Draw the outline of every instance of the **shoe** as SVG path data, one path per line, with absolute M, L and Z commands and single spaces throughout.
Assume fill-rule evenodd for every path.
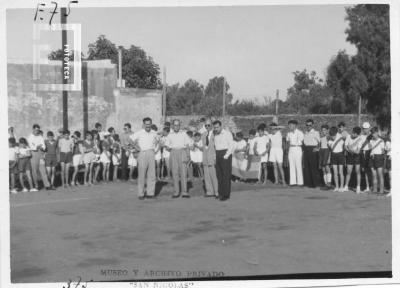
M 177 198 L 181 195 L 174 195 L 176 194 L 172 195 L 172 198 Z
M 146 198 L 143 196 L 139 196 L 138 199 L 140 200 L 144 200 Z
M 22 191 L 24 193 L 26 193 L 30 191 L 26 188 L 23 188 Z
M 17 194 L 18 193 L 16 189 L 15 188 L 10 191 L 12 194 Z
M 339 188 L 339 191 L 337 191 L 341 193 L 345 192 L 344 189 L 345 188 Z
M 182 198 L 190 198 L 190 195 L 188 194 L 184 194 L 183 193 Z
M 204 195 L 205 198 L 216 197 L 213 195 L 206 195 L 208 194 Z
M 39 190 L 35 188 L 32 188 L 28 191 L 31 192 L 38 192 Z
M 156 199 L 156 196 L 154 195 L 152 196 L 147 196 L 144 198 L 151 199 Z
M 224 197 L 220 197 L 219 200 L 221 201 L 225 201 L 229 199 L 225 197 Z
M 47 190 L 56 190 L 50 186 L 48 187 L 44 188 Z
M 365 193 L 370 193 L 371 192 L 369 188 L 367 188 L 361 192 Z
M 343 191 L 341 192 L 349 192 L 349 190 L 348 186 L 346 186 L 342 189 Z
M 357 187 L 356 190 L 356 194 L 361 194 L 361 192 L 360 187 Z
M 339 188 L 336 188 L 332 191 L 335 192 L 339 192 Z

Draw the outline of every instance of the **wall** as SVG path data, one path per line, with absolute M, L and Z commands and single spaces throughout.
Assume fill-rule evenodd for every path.
M 120 92 L 116 87 L 117 79 L 117 72 L 116 65 L 107 60 L 100 60 L 96 61 L 87 61 L 88 121 L 89 129 L 93 129 L 96 122 L 102 123 L 105 128 L 113 126 L 120 132 L 125 122 L 139 122 L 147 113 L 155 119 L 160 118 L 159 123 L 161 123 L 161 91 L 157 90 L 135 89 L 124 89 Z M 50 130 L 55 131 L 62 127 L 62 91 L 34 91 L 33 86 L 32 73 L 33 65 L 28 63 L 9 63 L 7 64 L 8 74 L 8 116 L 9 126 L 15 127 L 16 134 L 20 137 L 29 135 L 33 124 L 37 122 L 45 133 Z M 68 99 L 69 131 L 83 130 L 83 98 L 82 91 L 71 91 Z M 50 65 L 41 65 L 41 73 L 42 83 L 50 82 L 50 79 L 54 80 L 54 75 L 60 75 L 61 67 L 61 62 L 52 60 Z M 81 83 L 83 88 L 86 83 Z

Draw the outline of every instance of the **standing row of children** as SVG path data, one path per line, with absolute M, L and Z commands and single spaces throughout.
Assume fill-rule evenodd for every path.
M 336 192 L 344 192 L 349 191 L 349 184 L 354 172 L 356 177 L 356 185 L 355 190 L 357 194 L 371 192 L 370 186 L 372 186 L 372 193 L 384 194 L 384 172 L 388 173 L 390 183 L 391 179 L 390 133 L 386 134 L 385 140 L 381 136 L 381 131 L 376 127 L 371 128 L 368 122 L 363 123 L 362 127 L 354 127 L 351 134 L 347 132 L 345 123 L 341 122 L 338 126 L 331 127 L 322 124 L 320 132 L 316 131 L 312 128 L 314 122 L 311 118 L 305 122 L 308 129 L 304 133 L 297 128 L 298 123 L 295 119 L 288 122 L 289 130 L 285 139 L 280 130 L 285 128 L 274 123 L 269 124 L 271 133 L 267 133 L 266 124 L 261 124 L 255 129 L 250 129 L 248 141 L 244 141 L 242 132 L 236 133 L 236 146 L 234 152 L 244 155 L 249 158 L 255 155 L 259 156 L 261 162 L 258 183 L 267 183 L 268 171 L 267 163 L 273 163 L 275 184 L 286 185 L 285 178 L 284 166 L 289 166 L 290 185 L 303 186 L 304 182 L 303 175 L 314 174 L 323 180 L 319 181 L 320 185 L 315 185 L 323 189 L 332 189 Z M 306 145 L 305 141 L 307 137 L 312 139 L 314 144 L 311 155 L 315 154 L 315 164 L 316 172 L 306 170 L 311 169 L 305 163 L 309 154 L 305 154 Z M 365 178 L 365 190 L 361 191 L 361 172 Z M 392 195 L 388 192 L 387 196 Z

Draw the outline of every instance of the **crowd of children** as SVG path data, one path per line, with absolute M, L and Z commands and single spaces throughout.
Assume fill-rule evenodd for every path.
M 133 181 L 138 162 L 138 152 L 133 145 L 122 146 L 120 138 L 113 127 L 104 132 L 100 123 L 95 123 L 95 129 L 81 134 L 78 130 L 71 134 L 69 130 L 63 131 L 59 130 L 56 137 L 52 131 L 48 131 L 45 140 L 38 124 L 33 125 L 33 134 L 27 138 L 22 137 L 17 140 L 13 129 L 9 130 L 9 156 L 10 192 L 16 195 L 18 186 L 21 192 L 38 192 L 38 177 L 39 173 L 46 189 L 50 190 L 82 185 L 88 186 L 111 181 L 119 181 L 119 170 L 124 169 L 121 165 L 121 161 L 125 157 L 129 171 L 128 178 Z M 385 141 L 377 127 L 371 128 L 367 122 L 361 127 L 354 127 L 351 134 L 347 132 L 344 123 L 331 127 L 322 124 L 320 132 L 313 131 L 318 145 L 311 150 L 317 154 L 317 164 L 324 189 L 333 189 L 338 192 L 349 191 L 351 177 L 355 174 L 355 193 L 370 192 L 370 180 L 372 180 L 372 192 L 384 193 L 384 173 L 388 173 L 391 179 L 390 134 L 385 135 Z M 268 126 L 261 123 L 256 129 L 250 129 L 246 141 L 242 132 L 235 133 L 234 157 L 243 158 L 259 157 L 261 163 L 257 183 L 267 183 L 269 166 L 273 166 L 273 177 L 275 184 L 287 185 L 284 168 L 289 166 L 290 185 L 303 185 L 303 174 L 309 173 L 304 164 L 306 154 L 302 154 L 305 149 L 304 133 L 297 128 L 297 121 L 291 120 L 289 124 L 289 131 L 285 138 L 282 132 L 283 127 L 273 123 Z M 203 178 L 203 157 L 201 137 L 205 127 L 195 130 L 186 130 L 191 141 L 189 148 L 188 180 L 194 181 L 194 177 Z M 161 132 L 154 123 L 151 128 L 159 135 L 159 141 L 155 151 L 156 173 L 157 180 L 168 180 L 171 175 L 169 153 L 163 146 L 170 131 L 170 123 L 166 122 Z M 39 155 L 39 164 L 33 163 L 33 155 Z M 365 190 L 361 191 L 362 174 L 365 179 Z M 306 123 L 314 123 L 311 119 Z

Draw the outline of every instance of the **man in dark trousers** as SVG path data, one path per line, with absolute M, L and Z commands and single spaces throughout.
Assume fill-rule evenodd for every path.
M 303 139 L 304 147 L 303 161 L 304 163 L 304 182 L 305 186 L 312 188 L 316 188 L 321 186 L 321 182 L 320 175 L 318 159 L 318 154 L 320 142 L 320 137 L 319 132 L 313 129 L 314 122 L 311 118 L 306 121 L 306 131 L 304 135 L 304 141 Z
M 220 201 L 225 201 L 230 198 L 231 186 L 232 160 L 232 153 L 234 148 L 234 144 L 233 137 L 232 133 L 222 128 L 222 123 L 218 120 L 213 122 L 214 132 L 214 142 L 216 153 L 216 171 L 218 182 L 218 193 Z

